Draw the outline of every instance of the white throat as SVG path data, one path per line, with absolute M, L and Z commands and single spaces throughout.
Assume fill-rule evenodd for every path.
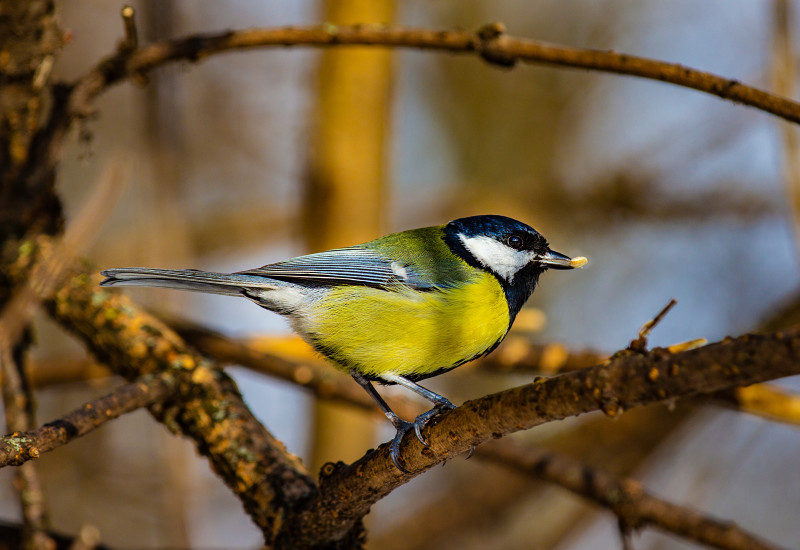
M 459 233 L 459 237 L 467 250 L 478 262 L 498 275 L 511 284 L 517 272 L 533 260 L 535 256 L 532 252 L 516 250 L 490 237 L 484 235 L 469 237 Z

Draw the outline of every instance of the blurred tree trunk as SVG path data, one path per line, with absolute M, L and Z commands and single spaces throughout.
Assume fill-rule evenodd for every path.
M 34 0 L 23 2 L 0 0 L 0 49 L 3 53 L 0 65 L 0 172 L 0 238 L 3 242 L 22 237 L 26 232 L 40 231 L 50 234 L 58 233 L 63 222 L 61 204 L 53 188 L 56 174 L 47 166 L 34 170 L 35 177 L 28 178 L 31 172 L 30 167 L 40 164 L 35 156 L 44 154 L 34 144 L 49 109 L 55 108 L 63 94 L 51 87 L 49 78 L 56 54 L 63 45 L 63 37 L 57 22 L 53 0 Z M 0 264 L 0 305 L 4 304 L 10 294 L 10 286 Z
M 310 249 L 316 251 L 355 244 L 375 238 L 384 230 L 386 194 L 386 138 L 389 122 L 393 61 L 393 54 L 386 50 L 350 48 L 324 50 L 319 69 L 314 124 L 312 131 L 309 173 L 305 190 L 304 213 L 304 232 Z M 312 472 L 327 460 L 354 460 L 373 445 L 374 420 L 361 412 L 339 405 L 317 402 L 314 411 L 315 428 L 311 465 Z M 336 24 L 361 23 L 391 23 L 395 10 L 394 0 L 325 0 L 323 4 L 323 20 Z
M 797 66 L 797 54 L 793 46 L 794 28 L 793 6 L 786 0 L 774 0 L 773 7 L 772 80 L 773 88 L 778 94 L 788 98 L 796 98 L 798 73 Z M 800 247 L 800 139 L 796 125 L 781 120 L 779 124 L 781 132 L 784 180 L 793 218 L 795 233 L 795 244 Z
M 13 257 L 14 241 L 34 232 L 56 234 L 63 226 L 62 204 L 54 190 L 55 174 L 52 163 L 46 162 L 51 152 L 41 145 L 48 115 L 64 106 L 64 88 L 51 86 L 50 76 L 56 55 L 63 45 L 63 35 L 56 18 L 54 0 L 34 0 L 23 2 L 0 0 L 0 131 L 0 312 L 4 312 L 13 294 L 12 282 L 7 276 L 7 266 Z M 32 339 L 30 327 L 21 328 L 21 337 L 4 334 L 0 346 L 7 346 L 0 361 L 5 432 L 32 429 L 36 423 L 36 405 L 28 382 L 27 351 Z M 26 465 L 14 471 L 14 486 L 18 496 L 23 525 L 22 549 L 48 549 L 54 544 L 46 533 L 50 523 L 37 464 Z

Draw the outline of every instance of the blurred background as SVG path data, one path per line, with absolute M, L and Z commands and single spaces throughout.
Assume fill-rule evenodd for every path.
M 98 116 L 79 132 L 65 156 L 59 186 L 69 215 L 78 211 L 110 158 L 133 158 L 129 188 L 89 254 L 98 269 L 137 265 L 229 271 L 251 268 L 306 252 L 362 242 L 379 235 L 480 213 L 506 214 L 532 224 L 562 253 L 589 256 L 587 269 L 543 277 L 519 337 L 611 353 L 624 347 L 672 297 L 679 303 L 652 334 L 651 345 L 666 345 L 701 337 L 713 340 L 758 329 L 798 302 L 798 243 L 790 197 L 798 176 L 796 135 L 773 117 L 686 89 L 633 78 L 535 66 L 501 70 L 472 57 L 399 50 L 297 48 L 230 53 L 157 70 L 147 86 L 119 85 L 98 100 Z M 569 0 L 483 2 L 470 0 L 256 1 L 134 1 L 142 42 L 194 33 L 291 24 L 371 22 L 473 30 L 490 21 L 503 21 L 512 35 L 579 47 L 607 49 L 676 62 L 792 96 L 796 83 L 794 2 Z M 615 421 L 591 414 L 514 437 L 576 456 L 595 466 L 638 478 L 660 496 L 730 520 L 785 547 L 799 546 L 800 432 L 793 427 L 704 404 L 633 410 Z M 261 537 L 240 504 L 189 445 L 140 410 L 38 460 L 55 529 L 74 534 L 86 523 L 98 527 L 105 543 L 118 548 L 257 548 Z M 563 550 L 619 548 L 616 518 L 555 487 L 544 486 L 477 460 L 456 459 L 416 479 L 376 505 L 367 519 L 371 548 L 555 548 Z M 258 418 L 316 471 L 324 461 L 351 461 L 392 436 L 393 428 L 380 417 L 317 401 L 301 389 L 234 365 L 228 367 Z M 39 421 L 51 420 L 120 383 L 95 366 L 98 377 L 88 382 L 58 382 L 59 369 L 91 361 L 79 345 L 42 316 L 37 322 L 36 367 L 47 381 L 38 392 Z M 289 334 L 285 321 L 243 300 L 158 290 L 125 290 L 152 309 L 183 316 L 238 338 Z M 97 0 L 61 2 L 61 22 L 72 38 L 56 65 L 61 78 L 76 78 L 113 50 L 122 33 L 118 3 Z M 531 380 L 532 375 L 502 375 L 467 366 L 428 384 L 457 403 Z M 695 548 L 687 542 L 649 530 L 633 538 L 636 549 Z M 0 470 L 0 518 L 19 518 L 10 468 Z M 800 391 L 800 380 L 788 379 L 781 385 Z

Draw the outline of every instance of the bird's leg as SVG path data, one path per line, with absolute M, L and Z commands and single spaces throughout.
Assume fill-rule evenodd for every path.
M 401 376 L 395 375 L 385 375 L 381 377 L 388 382 L 395 383 L 413 391 L 433 403 L 434 407 L 430 410 L 416 417 L 413 423 L 414 428 L 417 438 L 425 447 L 429 445 L 421 433 L 423 428 L 430 422 L 430 420 L 442 412 L 456 408 L 455 405 L 446 398 L 411 381 Z
M 370 381 L 355 371 L 351 371 L 351 375 L 367 392 L 377 404 L 396 429 L 396 434 L 390 446 L 390 456 L 395 466 L 401 471 L 405 473 L 411 473 L 401 463 L 399 447 L 403 437 L 412 427 L 416 428 L 415 424 L 403 420 L 395 413 L 391 409 L 385 401 L 374 388 Z

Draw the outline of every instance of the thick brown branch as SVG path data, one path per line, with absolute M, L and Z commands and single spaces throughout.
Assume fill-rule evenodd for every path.
M 509 514 L 517 514 L 521 500 L 536 508 L 535 501 L 551 502 L 550 483 L 525 482 L 508 469 L 485 468 L 469 463 L 461 475 L 456 474 L 441 494 L 415 506 L 413 514 L 407 514 L 389 528 L 369 537 L 372 545 L 383 550 L 425 550 L 442 546 L 459 548 L 459 542 L 469 543 L 474 536 L 488 528 L 488 538 L 493 531 L 501 532 Z M 602 415 L 595 415 L 561 426 L 549 435 L 534 436 L 537 447 L 578 459 L 618 476 L 627 476 L 645 464 L 666 438 L 693 416 L 698 408 L 687 402 L 673 407 L 657 406 L 635 409 L 617 418 L 610 419 Z M 530 517 L 529 527 L 535 530 L 537 548 L 556 548 L 574 532 L 574 527 L 596 512 L 594 503 L 574 500 L 559 507 L 557 523 L 552 521 L 547 514 Z M 506 440 L 488 443 L 487 445 L 506 444 Z M 475 459 L 481 459 L 481 452 L 476 452 Z
M 527 449 L 508 441 L 501 441 L 482 447 L 476 454 L 482 458 L 549 482 L 556 484 L 603 506 L 615 513 L 626 531 L 652 526 L 713 547 L 730 550 L 767 550 L 777 548 L 731 523 L 718 520 L 658 498 L 646 492 L 640 483 L 631 479 L 618 477 L 606 471 L 595 469 L 563 455 L 548 451 Z
M 441 416 L 439 422 L 425 431 L 429 446 L 425 449 L 414 437 L 406 437 L 401 448 L 404 462 L 412 474 L 404 474 L 393 468 L 385 445 L 351 465 L 333 468 L 321 479 L 320 494 L 296 521 L 310 530 L 306 531 L 311 539 L 328 540 L 346 532 L 352 522 L 363 516 L 372 504 L 420 473 L 487 440 L 556 420 L 596 410 L 615 416 L 628 408 L 723 390 L 800 373 L 800 327 L 785 332 L 761 335 L 749 335 L 726 340 L 697 349 L 674 354 L 660 348 L 646 354 L 620 353 L 606 364 L 558 376 L 477 399 Z
M 175 379 L 176 373 L 169 372 L 156 376 L 147 376 L 138 381 L 121 386 L 109 394 L 86 404 L 64 416 L 34 430 L 21 433 L 17 432 L 0 438 L 0 467 L 10 465 L 18 466 L 33 458 L 37 458 L 44 452 L 50 451 L 90 432 L 107 422 L 129 412 L 163 402 L 174 390 L 178 383 Z
M 608 355 L 592 350 L 571 350 L 562 343 L 534 344 L 528 338 L 509 336 L 497 350 L 488 356 L 477 361 L 476 365 L 485 370 L 501 373 L 524 373 L 554 375 L 600 364 L 608 359 Z M 712 398 L 718 403 L 745 413 L 761 416 L 777 422 L 800 425 L 800 395 L 785 390 L 770 384 L 756 384 L 750 386 L 730 389 L 715 393 Z
M 150 407 L 150 411 L 171 429 L 193 440 L 199 452 L 208 458 L 212 466 L 244 504 L 245 509 L 264 533 L 267 543 L 272 543 L 289 510 L 300 500 L 314 494 L 315 486 L 298 459 L 286 452 L 285 447 L 263 427 L 244 403 L 235 384 L 217 365 L 186 346 L 180 338 L 162 323 L 137 307 L 123 295 L 99 288 L 100 278 L 78 269 L 70 269 L 64 285 L 44 305 L 55 319 L 82 339 L 93 353 L 114 371 L 129 379 L 165 372 L 177 372 L 174 404 Z M 50 247 L 45 237 L 34 243 L 27 243 L 29 254 L 21 257 L 10 274 L 22 278 L 41 248 L 46 254 Z

